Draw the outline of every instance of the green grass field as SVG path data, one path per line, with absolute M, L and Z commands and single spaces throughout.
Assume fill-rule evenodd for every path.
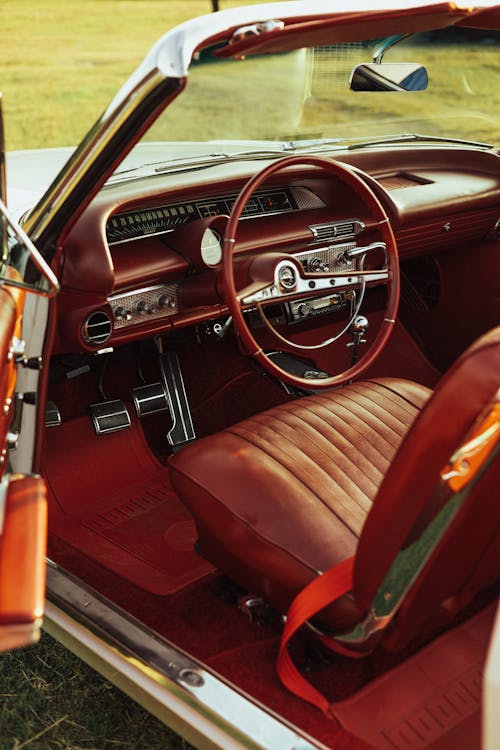
M 38 645 L 0 657 L 0 750 L 6 750 L 122 750 L 187 750 L 190 746 L 88 667 L 46 634 Z
M 159 36 L 170 28 L 185 20 L 211 11 L 212 5 L 209 0 L 3 0 L 0 4 L 0 22 L 2 33 L 2 55 L 0 89 L 3 93 L 7 150 L 68 145 L 76 145 L 109 103 L 121 85 L 133 71 Z M 220 0 L 221 9 L 252 4 L 252 0 Z

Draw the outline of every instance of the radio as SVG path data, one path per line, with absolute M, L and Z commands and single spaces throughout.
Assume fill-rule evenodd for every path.
M 305 320 L 311 317 L 341 311 L 346 309 L 352 304 L 355 294 L 353 291 L 348 291 L 331 294 L 327 296 L 319 298 L 298 300 L 287 303 L 287 309 L 289 321 L 294 322 Z

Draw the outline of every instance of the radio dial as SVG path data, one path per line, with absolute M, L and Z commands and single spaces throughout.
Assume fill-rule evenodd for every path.
M 312 311 L 312 309 L 310 305 L 306 303 L 300 303 L 297 308 L 297 312 L 299 316 L 300 317 L 304 318 L 308 316 Z

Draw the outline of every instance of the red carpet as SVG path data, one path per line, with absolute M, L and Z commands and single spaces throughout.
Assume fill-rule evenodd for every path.
M 89 417 L 81 417 L 47 431 L 47 457 L 44 470 L 48 485 L 50 531 L 105 567 L 150 592 L 162 595 L 173 593 L 212 571 L 213 567 L 193 551 L 196 534 L 194 522 L 171 488 L 166 468 L 154 459 L 146 443 L 140 427 L 134 420 L 131 428 L 96 438 Z
M 481 747 L 481 719 L 482 672 L 495 615 L 496 607 L 492 605 L 461 625 L 444 634 L 397 667 L 368 685 L 352 697 L 335 705 L 335 714 L 343 726 L 379 750 L 421 750 L 426 747 L 435 750 L 470 750 Z

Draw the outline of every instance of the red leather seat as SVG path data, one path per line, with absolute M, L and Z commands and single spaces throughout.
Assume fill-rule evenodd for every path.
M 261 594 L 277 609 L 284 612 L 296 594 L 314 577 L 349 556 L 355 555 L 352 591 L 320 614 L 321 627 L 336 632 L 352 628 L 364 618 L 399 551 L 409 547 L 447 504 L 451 493 L 440 475 L 479 417 L 500 397 L 500 327 L 477 342 L 455 364 L 433 392 L 415 383 L 389 378 L 356 383 L 334 391 L 301 398 L 258 415 L 193 444 L 176 454 L 170 462 L 173 485 L 196 519 L 201 551 L 209 560 L 250 591 Z M 499 444 L 488 457 L 488 467 L 467 487 L 467 496 L 456 515 L 448 519 L 445 533 L 409 589 L 384 638 L 388 647 L 401 647 L 426 626 L 456 613 L 478 592 L 500 579 Z

